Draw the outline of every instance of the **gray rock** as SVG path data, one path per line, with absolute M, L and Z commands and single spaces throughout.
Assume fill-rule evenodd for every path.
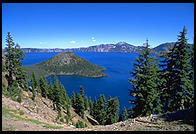
M 16 105 L 16 109 L 19 110 L 20 110 L 20 106 L 18 105 Z
M 24 123 L 24 126 L 25 128 L 28 127 L 30 126 L 26 123 Z

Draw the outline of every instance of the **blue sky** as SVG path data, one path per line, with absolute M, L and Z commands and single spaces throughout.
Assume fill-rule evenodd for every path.
M 116 43 L 123 41 L 138 46 L 143 44 L 148 37 L 149 42 L 152 48 L 153 47 L 166 42 L 175 42 L 180 31 L 182 31 L 184 24 L 187 28 L 187 37 L 189 43 L 193 43 L 194 33 L 194 3 L 115 3 L 2 3 L 2 47 L 5 48 L 5 39 L 7 35 L 7 32 L 11 32 L 15 43 L 19 43 L 22 48 L 75 48 L 110 43 Z

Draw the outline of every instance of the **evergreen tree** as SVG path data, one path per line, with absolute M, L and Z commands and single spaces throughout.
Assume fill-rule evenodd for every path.
M 106 100 L 104 94 L 100 95 L 100 97 L 97 106 L 98 104 L 97 109 L 98 111 L 96 120 L 101 124 L 104 125 L 106 121 L 106 103 L 105 105 L 106 101 L 105 103 Z
M 32 85 L 32 92 L 33 96 L 32 94 L 32 100 L 34 100 L 36 95 L 36 89 L 38 85 L 35 75 L 35 73 L 32 73 L 31 83 Z
M 151 50 L 149 47 L 148 40 L 143 50 L 143 51 L 140 52 L 139 56 L 136 60 L 136 63 L 134 63 L 134 71 L 132 72 L 131 73 L 133 77 L 129 80 L 133 87 L 133 90 L 130 91 L 130 95 L 135 97 L 137 99 L 133 100 L 130 100 L 130 103 L 135 105 L 135 107 L 130 111 L 135 111 L 130 115 L 133 117 L 142 116 L 146 116 L 151 114 L 158 113 L 161 111 L 161 106 L 158 95 L 158 84 L 159 80 L 157 76 L 157 72 L 159 71 L 157 65 L 157 61 L 155 57 L 153 57 Z
M 57 76 L 55 76 L 55 81 L 53 90 L 54 92 L 53 91 L 54 95 L 53 93 L 54 97 L 54 104 L 56 107 L 57 111 L 61 111 L 60 101 L 59 96 L 59 82 Z
M 90 97 L 89 99 L 89 105 L 90 111 L 90 115 L 93 115 L 93 103 Z
M 70 106 L 68 105 L 66 105 L 67 114 L 65 118 L 66 118 L 66 123 L 68 124 L 71 119 L 71 117 Z
M 69 98 L 63 85 L 60 85 L 60 91 L 58 95 L 59 97 L 61 106 L 65 108 L 67 104 L 68 106 L 69 102 Z
M 169 52 L 167 53 L 162 53 L 160 56 L 163 60 L 160 61 L 160 68 L 162 68 L 158 74 L 161 81 L 160 85 L 159 83 L 160 95 L 161 103 L 163 104 L 162 106 L 163 112 L 172 112 L 172 109 L 171 102 L 175 93 L 173 92 L 174 90 L 174 88 L 172 84 L 173 82 L 174 84 L 173 77 L 175 75 L 173 69 L 174 60 L 172 56 L 174 51 L 173 47 L 170 46 L 169 48 Z
M 38 85 L 35 74 L 33 71 L 31 81 L 33 91 L 34 89 L 35 91 Z
M 80 85 L 80 94 L 82 95 L 83 99 L 85 94 L 84 87 Z
M 66 91 L 63 85 L 59 84 L 59 82 L 57 76 L 55 76 L 55 80 L 53 90 L 51 91 L 52 93 L 52 97 L 51 95 L 52 99 L 53 97 L 54 107 L 56 106 L 55 110 L 56 109 L 60 114 L 61 112 L 61 108 L 64 108 L 65 109 L 68 104 L 69 99 L 67 95 Z
M 106 124 L 111 124 L 116 123 L 119 119 L 119 114 L 118 116 L 119 112 L 119 108 L 120 106 L 119 101 L 117 97 L 113 98 L 110 96 L 107 102 L 107 106 L 106 115 L 107 113 L 106 120 Z
M 184 26 L 183 30 L 178 37 L 178 41 L 175 44 L 171 53 L 171 61 L 167 63 L 167 71 L 172 74 L 173 74 L 171 81 L 168 83 L 170 83 L 169 87 L 171 87 L 171 91 L 170 96 L 172 96 L 172 98 L 170 104 L 170 109 L 171 111 L 175 111 L 184 109 L 188 108 L 192 108 L 194 103 L 194 93 L 193 80 L 191 80 L 190 75 L 190 70 L 192 70 L 191 62 L 190 61 L 190 57 L 189 46 L 187 42 L 186 35 L 187 31 L 185 27 Z
M 75 110 L 76 108 L 76 95 L 74 91 L 72 93 L 71 103 L 72 101 L 72 106 Z
M 26 71 L 22 66 L 21 60 L 23 60 L 25 56 L 24 52 L 23 52 L 18 44 L 17 43 L 14 49 L 15 57 L 15 59 L 14 57 L 16 64 L 17 62 L 16 66 L 17 65 L 14 72 L 15 79 L 17 82 L 19 86 L 20 87 L 25 90 L 28 91 L 28 88 L 27 75 Z
M 11 98 L 16 101 L 21 102 L 22 100 L 22 91 L 21 89 L 28 91 L 27 79 L 26 75 L 26 71 L 23 69 L 21 61 L 24 57 L 25 56 L 23 51 L 21 50 L 19 45 L 14 43 L 10 33 L 9 31 L 6 40 L 7 44 L 5 45 L 7 46 L 5 49 L 5 56 L 3 59 L 3 68 L 7 73 L 5 76 L 8 82 L 8 86 L 6 90 L 6 91 L 9 96 L 10 93 Z
M 43 98 L 44 97 L 47 98 L 48 92 L 48 86 L 44 77 L 42 76 L 40 79 L 39 83 L 40 83 L 41 94 Z
M 123 110 L 121 117 L 121 120 L 124 121 L 128 119 L 128 113 L 126 107 L 124 107 Z
M 84 117 L 84 109 L 85 111 L 84 101 L 81 95 L 82 94 L 77 94 L 76 101 L 76 106 L 77 106 L 75 110 L 76 110 L 76 114 L 77 112 L 83 119 Z
M 89 108 L 89 100 L 87 96 L 85 96 L 84 102 L 85 106 L 85 110 L 88 110 Z
M 20 103 L 21 103 L 22 99 L 21 93 L 22 95 L 21 91 L 21 87 L 20 89 L 19 86 L 16 80 L 14 80 L 12 85 L 9 89 L 9 96 L 10 96 L 12 100 L 17 101 Z
M 64 86 L 60 84 L 59 87 L 58 97 L 59 99 L 60 105 L 61 107 L 65 106 L 66 102 L 66 100 L 65 102 L 66 96 Z
M 64 89 L 64 85 L 63 87 L 64 95 L 63 93 L 65 101 L 67 104 L 70 104 L 70 99 L 67 93 L 65 87 Z
M 190 54 L 190 61 L 191 67 L 190 72 L 190 76 L 189 76 L 191 80 L 194 80 L 194 43 L 193 45 L 190 49 L 191 53 Z M 194 84 L 194 83 L 193 82 L 193 84 Z
M 96 119 L 97 119 L 98 111 L 99 113 L 98 108 L 98 102 L 96 98 L 97 97 L 95 97 L 93 105 L 92 114 L 92 116 Z
M 53 88 L 51 80 L 50 80 L 48 88 L 48 98 L 54 101 L 54 93 L 53 90 L 54 92 Z
M 21 66 L 21 61 L 24 57 L 25 56 L 23 51 L 21 50 L 19 45 L 14 43 L 10 33 L 9 31 L 6 40 L 7 44 L 6 45 L 7 47 L 5 49 L 5 68 L 8 73 L 6 76 L 6 78 L 8 82 L 8 89 L 13 86 L 12 85 L 14 80 L 14 76 L 17 82 L 19 86 L 19 87 L 23 88 L 27 88 L 26 72 L 24 70 Z
M 86 127 L 86 123 L 85 125 L 82 121 L 78 120 L 78 122 L 76 124 L 76 128 L 85 128 Z
M 7 45 L 6 43 L 7 47 L 5 49 L 5 67 L 8 72 L 8 75 L 6 76 L 8 81 L 8 86 L 11 87 L 13 82 L 13 77 L 15 69 L 16 68 L 18 64 L 14 58 L 16 57 L 14 51 L 14 49 L 15 43 L 14 43 L 10 33 L 9 31 L 6 39 Z
M 187 72 L 187 78 L 190 83 L 190 89 L 189 94 L 185 94 L 188 95 L 190 98 L 189 97 L 190 101 L 188 100 L 187 99 L 184 103 L 184 107 L 187 108 L 194 108 L 194 43 L 193 45 L 189 45 L 188 48 L 188 52 L 191 52 L 189 53 L 188 53 L 188 57 L 189 57 L 188 61 L 190 61 L 187 63 L 191 64 L 187 67 L 188 72 L 187 70 L 188 74 Z

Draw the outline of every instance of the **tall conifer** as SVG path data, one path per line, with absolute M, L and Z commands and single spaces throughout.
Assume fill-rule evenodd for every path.
M 166 60 L 167 62 L 165 71 L 166 70 L 170 75 L 171 73 L 170 79 L 167 78 L 167 76 L 165 76 L 167 83 L 165 90 L 169 90 L 170 92 L 168 93 L 170 97 L 171 98 L 169 102 L 165 102 L 165 104 L 168 108 L 165 109 L 165 111 L 174 111 L 181 110 L 187 108 L 192 108 L 194 103 L 194 94 L 193 79 L 192 81 L 190 77 L 190 73 L 192 70 L 191 59 L 190 55 L 190 51 L 189 47 L 190 47 L 187 42 L 186 35 L 187 31 L 185 27 L 184 27 L 182 33 L 181 31 L 178 37 L 178 40 L 175 44 L 171 52 L 166 55 Z
M 158 69 L 157 64 L 157 59 L 153 56 L 150 47 L 149 49 L 148 39 L 147 42 L 144 47 L 143 51 L 140 52 L 139 56 L 136 60 L 136 63 L 134 63 L 134 71 L 131 72 L 131 73 L 133 77 L 129 80 L 133 87 L 133 90 L 130 91 L 130 95 L 135 97 L 137 99 L 133 100 L 130 100 L 130 103 L 135 105 L 135 106 L 132 110 L 131 117 L 144 116 L 151 115 L 149 114 L 159 113 L 161 110 L 161 106 L 158 95 L 158 84 L 159 80 L 157 76 Z
M 80 87 L 80 93 L 83 98 L 84 98 L 85 93 L 84 88 L 81 84 Z
M 43 97 L 47 98 L 48 92 L 48 86 L 44 77 L 42 76 L 40 79 L 39 83 L 40 85 L 41 93 L 42 97 Z
M 107 113 L 106 120 L 106 124 L 111 124 L 116 123 L 119 119 L 119 111 L 120 107 L 119 109 L 120 106 L 119 101 L 117 97 L 113 98 L 110 96 L 107 102 L 106 115 Z
M 81 94 L 77 94 L 76 103 L 77 107 L 76 108 L 76 113 L 78 113 L 83 119 L 84 117 L 84 112 L 85 110 L 84 101 Z
M 121 120 L 124 121 L 128 119 L 128 113 L 126 107 L 123 107 L 123 111 L 121 115 Z
M 5 70 L 9 73 L 6 76 L 6 78 L 8 82 L 8 90 L 12 85 L 14 80 L 14 76 L 20 88 L 26 88 L 27 90 L 27 85 L 26 72 L 22 67 L 22 65 L 21 60 L 24 59 L 24 53 L 21 49 L 19 45 L 14 43 L 10 33 L 9 31 L 6 40 L 7 44 L 6 45 L 7 47 L 5 49 Z
M 106 121 L 106 99 L 103 93 L 102 96 L 101 94 L 98 102 L 98 109 L 97 107 L 98 112 L 97 116 L 97 120 L 100 124 L 104 125 Z
M 32 100 L 34 100 L 36 95 L 36 89 L 38 85 L 36 84 L 38 84 L 35 76 L 35 73 L 33 71 L 31 80 L 32 88 L 32 92 L 33 96 L 32 94 Z

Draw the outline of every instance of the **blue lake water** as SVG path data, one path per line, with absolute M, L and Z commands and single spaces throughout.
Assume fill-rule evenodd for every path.
M 85 90 L 85 94 L 89 96 L 93 101 L 95 97 L 98 98 L 100 94 L 104 94 L 107 98 L 110 96 L 114 97 L 117 96 L 119 100 L 120 104 L 120 110 L 121 112 L 124 106 L 128 109 L 131 107 L 129 100 L 133 98 L 129 95 L 129 89 L 131 89 L 131 86 L 128 80 L 131 76 L 130 77 L 130 72 L 133 68 L 133 63 L 135 62 L 135 58 L 139 55 L 135 53 L 107 53 L 83 52 L 75 52 L 75 54 L 93 63 L 106 68 L 104 72 L 108 75 L 106 77 L 98 78 L 91 78 L 76 76 L 67 76 L 59 75 L 58 78 L 61 84 L 63 84 L 69 96 L 71 97 L 71 95 L 72 91 L 79 92 L 79 86 L 81 85 L 83 86 Z M 50 58 L 59 53 L 27 53 L 25 58 L 22 62 L 24 66 L 33 65 L 41 62 Z M 54 76 L 50 76 L 47 78 L 48 82 L 51 78 L 53 82 L 54 80 Z

